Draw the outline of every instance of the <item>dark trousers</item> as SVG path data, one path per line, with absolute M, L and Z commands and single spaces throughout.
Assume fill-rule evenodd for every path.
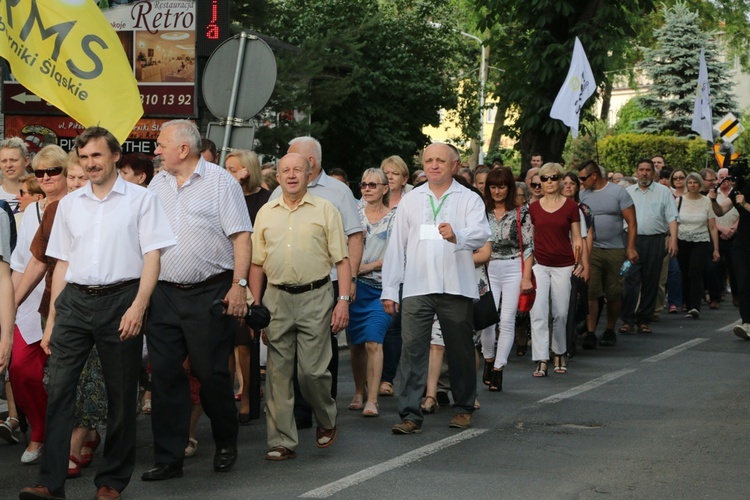
M 473 300 L 462 296 L 443 294 L 430 294 L 404 298 L 401 303 L 403 348 L 400 363 L 398 386 L 398 409 L 401 419 L 413 421 L 421 425 L 424 417 L 420 405 L 426 384 L 431 334 L 434 317 L 437 314 L 445 344 L 445 353 L 449 367 L 450 384 L 454 402 L 454 413 L 473 413 L 476 394 L 476 377 L 475 354 L 473 339 Z
M 710 242 L 693 242 L 678 240 L 678 254 L 677 256 L 680 267 L 682 283 L 683 297 L 683 301 L 686 305 L 688 310 L 694 309 L 700 310 L 702 299 L 704 292 L 704 284 L 703 277 L 708 257 L 710 256 L 712 247 Z
M 720 257 L 718 274 L 722 288 L 721 292 L 723 292 L 723 288 L 727 280 L 729 281 L 731 292 L 733 296 L 737 296 L 737 288 L 736 277 L 732 255 L 732 251 L 734 244 L 735 238 L 734 236 L 726 240 L 719 238 L 719 247 Z
M 400 310 L 392 318 L 384 338 L 383 345 L 383 368 L 381 377 L 381 381 L 388 382 L 393 384 L 397 371 L 402 349 L 401 324 L 401 313 Z M 401 287 L 399 296 L 401 297 L 402 287 Z
M 732 248 L 732 254 L 737 287 L 737 296 L 739 300 L 739 311 L 743 323 L 750 323 L 750 247 L 742 244 L 739 240 L 735 238 L 735 242 Z
M 294 408 L 294 415 L 298 424 L 306 424 L 312 421 L 312 409 L 303 397 L 300 388 L 297 375 L 297 363 L 295 363 L 294 376 L 294 393 L 295 397 Z M 331 330 L 331 338 L 332 356 L 328 366 L 328 370 L 331 375 L 331 395 L 335 401 L 337 395 L 337 381 L 339 361 L 338 344 L 338 340 Z M 338 281 L 332 281 L 334 306 L 336 305 L 336 298 L 339 294 Z
M 148 322 L 147 339 L 152 375 L 152 412 L 151 417 L 155 462 L 181 466 L 189 437 L 191 405 L 189 381 L 182 364 L 189 355 L 191 373 L 200 383 L 200 399 L 204 411 L 211 421 L 213 439 L 217 448 L 226 448 L 236 444 L 238 429 L 237 413 L 228 363 L 233 350 L 235 330 L 229 321 L 236 321 L 229 316 L 214 316 L 209 312 L 212 303 L 217 299 L 223 299 L 231 286 L 231 277 L 223 281 L 193 290 L 184 290 L 159 282 L 153 292 Z
M 135 466 L 136 441 L 136 406 L 142 344 L 142 335 L 121 342 L 118 330 L 122 316 L 131 305 L 137 293 L 139 285 L 135 284 L 110 295 L 98 297 L 88 295 L 70 285 L 64 287 L 55 304 L 57 315 L 50 343 L 49 374 L 45 445 L 41 460 L 38 483 L 47 487 L 56 496 L 64 496 L 64 485 L 67 475 L 71 433 L 73 428 L 76 389 L 81 372 L 92 348 L 95 344 L 100 357 L 107 394 L 108 412 L 106 437 L 103 454 L 94 481 L 97 487 L 106 485 L 122 492 L 128 484 Z
M 660 275 L 666 251 L 665 244 L 665 235 L 637 235 L 636 242 L 636 248 L 639 258 L 637 262 L 633 264 L 623 278 L 622 320 L 626 324 L 649 324 L 653 318 L 658 291 Z

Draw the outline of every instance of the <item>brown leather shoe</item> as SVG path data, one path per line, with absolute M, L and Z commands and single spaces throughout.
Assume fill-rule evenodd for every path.
M 454 428 L 466 429 L 471 427 L 472 414 L 468 413 L 458 413 L 453 416 L 449 424 L 449 427 Z
M 95 500 L 118 500 L 121 498 L 120 493 L 116 490 L 108 486 L 100 486 L 95 496 Z
M 40 485 L 39 486 L 23 488 L 19 494 L 19 500 L 40 500 L 38 499 L 46 500 L 64 500 L 63 497 L 59 497 L 52 494 L 48 488 Z
M 395 434 L 417 434 L 422 432 L 422 427 L 417 423 L 413 421 L 409 420 L 405 420 L 398 424 L 395 424 L 392 428 L 392 432 Z

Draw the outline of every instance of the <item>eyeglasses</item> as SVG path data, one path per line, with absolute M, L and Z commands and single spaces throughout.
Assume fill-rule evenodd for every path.
M 682 176 L 675 176 L 674 175 L 673 180 L 685 180 L 686 177 Z
M 580 176 L 580 174 L 578 178 L 580 182 L 585 182 L 590 176 L 591 175 L 584 176 Z
M 542 185 L 541 183 L 537 183 L 531 182 L 530 185 L 533 189 L 539 189 L 543 186 Z
M 554 175 L 548 176 L 540 176 L 540 179 L 542 182 L 555 181 L 555 182 L 559 180 L 559 175 L 555 174 Z
M 62 172 L 64 167 L 52 167 L 47 169 L 38 169 L 33 172 L 36 178 L 42 179 L 46 173 L 50 177 L 59 176 Z
M 367 188 L 368 189 L 376 189 L 377 187 L 378 186 L 383 185 L 383 186 L 388 184 L 386 183 L 366 182 L 361 182 L 360 184 L 360 188 L 363 189 Z

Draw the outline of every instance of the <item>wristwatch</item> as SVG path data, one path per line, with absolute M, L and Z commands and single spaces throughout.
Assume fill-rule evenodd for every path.
M 358 282 L 357 281 L 357 277 L 356 276 L 352 276 L 351 278 L 351 282 L 354 283 Z
M 242 278 L 240 279 L 235 279 L 234 278 L 233 283 L 240 285 L 239 286 L 244 288 L 247 287 L 248 283 L 247 279 Z
M 337 299 L 339 301 L 345 301 L 348 303 L 352 302 L 351 301 L 351 297 L 349 296 L 338 296 Z

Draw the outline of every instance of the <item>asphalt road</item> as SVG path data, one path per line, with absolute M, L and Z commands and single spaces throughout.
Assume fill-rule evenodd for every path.
M 240 457 L 233 471 L 221 475 L 212 471 L 213 448 L 208 423 L 204 416 L 198 432 L 199 447 L 195 457 L 185 462 L 185 477 L 157 483 L 140 482 L 140 474 L 153 464 L 149 416 L 139 416 L 138 461 L 134 478 L 122 497 L 128 499 L 194 498 L 199 499 L 300 498 L 539 498 L 748 498 L 750 491 L 747 456 L 750 379 L 750 343 L 734 337 L 729 326 L 737 320 L 737 310 L 725 304 L 719 311 L 704 310 L 700 321 L 664 314 L 651 335 L 620 336 L 616 346 L 580 352 L 569 364 L 569 374 L 533 379 L 530 352 L 524 359 L 513 356 L 506 370 L 503 393 L 490 393 L 480 384 L 480 410 L 475 413 L 473 428 L 462 432 L 447 427 L 452 411 L 446 408 L 426 417 L 422 435 L 392 436 L 390 426 L 398 421 L 395 398 L 381 398 L 379 418 L 366 419 L 346 408 L 353 391 L 346 350 L 341 352 L 339 435 L 333 447 L 321 451 L 314 445 L 314 430 L 303 430 L 297 459 L 279 463 L 265 462 L 265 423 L 262 419 L 240 430 Z M 0 499 L 16 498 L 21 487 L 35 484 L 36 467 L 20 465 L 21 445 L 0 445 Z M 81 478 L 66 482 L 68 498 L 92 498 L 94 469 L 87 469 Z

